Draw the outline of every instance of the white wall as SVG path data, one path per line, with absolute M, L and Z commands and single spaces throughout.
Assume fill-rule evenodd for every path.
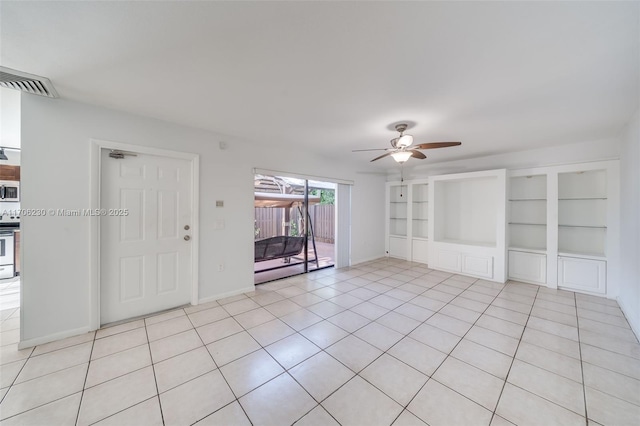
M 419 164 L 415 162 L 413 167 L 405 170 L 405 179 L 414 179 L 423 178 L 427 176 L 444 174 L 468 172 L 506 168 L 510 170 L 528 168 L 614 159 L 618 159 L 620 155 L 620 139 L 608 139 L 606 140 L 590 141 L 524 151 L 514 152 L 446 162 Z M 392 170 L 387 180 L 399 180 L 399 176 L 395 175 L 396 170 Z M 405 167 L 414 160 L 410 160 Z
M 620 166 L 621 184 L 621 232 L 620 245 L 621 261 L 620 288 L 618 301 L 637 336 L 640 336 L 640 109 L 635 114 L 626 128 L 622 138 Z
M 354 263 L 384 255 L 384 176 L 356 174 L 350 165 L 329 161 L 296 149 L 283 150 L 257 144 L 252 144 L 209 132 L 110 110 L 63 100 L 24 96 L 22 102 L 22 208 L 82 209 L 90 207 L 90 138 L 196 153 L 200 155 L 200 298 L 205 299 L 253 286 L 253 167 L 356 181 L 353 192 L 352 259 Z M 23 217 L 22 330 L 21 341 L 32 341 L 61 337 L 86 330 L 90 323 L 90 218 L 76 217 Z M 214 230 L 215 220 L 225 220 L 225 229 Z M 225 263 L 225 271 L 217 272 L 214 265 Z M 224 200 L 224 208 L 215 208 L 215 200 Z M 227 142 L 228 149 L 219 150 L 220 140 Z

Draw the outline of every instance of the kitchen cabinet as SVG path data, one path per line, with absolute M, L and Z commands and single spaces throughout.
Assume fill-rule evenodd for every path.
M 0 180 L 16 181 L 20 181 L 20 166 L 6 165 L 0 165 Z

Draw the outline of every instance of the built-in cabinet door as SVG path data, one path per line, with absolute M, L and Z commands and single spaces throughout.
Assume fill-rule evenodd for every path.
M 435 259 L 435 268 L 449 271 L 458 272 L 462 272 L 462 257 L 460 253 L 455 251 L 445 250 L 437 250 L 434 257 Z
M 546 272 L 547 268 L 546 261 L 546 255 L 542 254 L 514 251 L 509 251 L 509 279 L 531 283 L 542 284 L 546 284 Z
M 558 286 L 562 288 L 603 294 L 606 293 L 606 261 L 586 259 L 559 256 L 558 259 Z
M 475 276 L 489 279 L 493 278 L 493 257 L 489 256 L 483 256 L 464 254 L 462 256 L 462 273 Z
M 412 242 L 412 261 L 417 262 L 424 263 L 428 263 L 428 241 L 424 240 L 420 240 L 414 239 Z
M 398 237 L 389 237 L 389 256 L 398 258 L 403 259 L 407 259 L 407 239 Z

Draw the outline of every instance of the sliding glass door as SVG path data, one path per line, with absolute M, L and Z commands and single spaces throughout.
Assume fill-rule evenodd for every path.
M 254 223 L 255 249 L 254 267 L 256 284 L 300 274 L 334 265 L 335 221 L 335 183 L 319 182 L 283 176 L 254 175 L 254 199 L 255 219 Z

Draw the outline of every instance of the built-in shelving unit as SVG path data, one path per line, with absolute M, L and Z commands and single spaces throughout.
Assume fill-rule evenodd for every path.
M 429 233 L 432 237 L 429 241 L 429 264 L 431 268 L 463 274 L 500 282 L 504 282 L 506 278 L 505 256 L 506 170 L 495 170 L 448 175 L 434 176 L 429 179 L 430 199 L 433 205 L 429 205 Z
M 508 220 L 508 250 L 509 278 L 531 283 L 540 284 L 546 284 L 547 230 L 547 174 L 524 174 L 512 173 L 509 179 Z
M 607 229 L 607 185 L 606 170 L 575 171 L 558 174 L 558 251 L 568 255 L 585 255 L 605 258 L 606 237 Z
M 597 162 L 512 171 L 510 175 L 508 240 L 509 246 L 508 274 L 511 279 L 594 294 L 607 294 L 607 283 L 612 275 L 610 265 L 615 265 L 618 258 L 616 241 L 619 237 L 619 225 L 616 213 L 619 195 L 618 161 Z
M 609 191 L 608 187 L 609 183 L 607 168 L 589 168 L 567 171 L 558 173 L 558 287 L 597 293 L 606 293 L 607 248 Z
M 412 237 L 415 239 L 428 239 L 428 183 L 415 183 L 411 185 L 412 223 Z
M 619 218 L 619 161 L 606 161 L 515 170 L 496 170 L 435 176 L 407 181 L 387 183 L 386 249 L 389 256 L 426 263 L 432 268 L 502 282 L 508 279 L 596 295 L 614 296 L 620 259 L 619 246 L 620 227 Z
M 407 243 L 408 221 L 408 206 L 407 185 L 400 182 L 389 182 L 387 185 L 387 210 L 386 251 L 389 256 L 407 259 L 407 251 L 406 247 Z
M 429 202 L 428 179 L 399 182 L 387 182 L 387 217 L 386 252 L 390 256 L 424 263 L 428 263 L 428 244 Z
M 407 196 L 402 192 L 406 192 L 406 187 L 402 188 L 401 185 L 391 185 L 389 191 L 390 196 L 389 205 L 390 212 L 389 217 L 389 221 L 390 235 L 406 237 L 407 233 Z
M 428 180 L 417 180 L 411 182 L 410 187 L 411 220 L 410 224 L 411 230 L 410 234 L 411 236 L 409 248 L 410 259 L 415 262 L 428 263 L 429 216 L 429 201 Z

